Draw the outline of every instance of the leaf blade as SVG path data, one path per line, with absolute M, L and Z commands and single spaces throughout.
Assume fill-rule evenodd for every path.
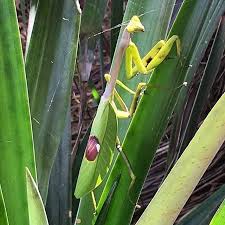
M 29 219 L 30 223 L 28 224 L 37 225 L 48 225 L 47 215 L 46 215 L 44 206 L 37 186 L 28 168 L 26 168 L 26 173 L 27 191 L 28 206 L 29 212 Z
M 74 1 L 67 0 L 63 1 L 57 1 L 51 0 L 49 1 L 39 1 L 38 8 L 36 14 L 30 42 L 26 60 L 26 67 L 29 95 L 35 145 L 38 176 L 38 184 L 44 202 L 46 202 L 48 185 L 50 173 L 63 131 L 65 124 L 67 111 L 69 103 L 72 82 L 76 56 L 80 23 L 80 11 Z
M 194 224 L 204 225 L 209 224 L 211 219 L 213 216 L 213 214 L 218 207 L 225 195 L 225 186 L 223 185 L 214 193 L 200 204 L 191 210 L 191 212 L 186 215 L 179 221 L 178 225 L 196 225 Z
M 87 160 L 85 155 L 84 155 L 79 174 L 75 191 L 75 195 L 78 199 L 82 197 L 100 185 L 108 172 L 110 167 L 115 149 L 117 130 L 117 119 L 114 111 L 111 105 L 108 101 L 106 102 L 102 101 L 99 106 L 96 117 L 95 117 L 90 135 L 93 135 L 98 138 L 100 146 L 100 151 L 97 156 L 96 160 L 92 161 Z
M 1 106 L 0 115 L 0 121 L 1 125 L 0 134 L 0 147 L 1 151 L 0 166 L 0 178 L 2 191 L 8 216 L 9 224 L 16 224 L 20 225 L 29 224 L 26 189 L 25 171 L 25 167 L 29 168 L 33 176 L 36 178 L 36 172 L 33 142 L 27 89 L 24 65 L 22 51 L 14 1 L 12 0 L 1 0 L 0 15 L 0 22 L 1 26 L 0 39 L 0 86 L 1 90 L 0 95 L 0 102 Z M 13 188 L 13 191 L 9 191 Z

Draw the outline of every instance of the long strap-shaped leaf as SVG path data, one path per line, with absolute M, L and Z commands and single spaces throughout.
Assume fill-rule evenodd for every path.
M 13 0 L 1 0 L 0 3 L 0 79 L 0 103 L 1 107 L 0 114 L 0 156 L 0 179 L 9 221 L 9 224 L 24 225 L 29 224 L 28 217 L 26 188 L 25 171 L 25 167 L 28 167 L 35 179 L 36 177 L 32 134 L 29 110 L 29 105 L 23 59 L 19 33 L 14 2 Z
M 145 32 L 135 34 L 131 40 L 137 44 L 142 56 L 160 39 L 164 39 L 168 26 L 168 22 L 172 11 L 174 0 L 164 0 L 160 1 L 156 0 L 129 0 L 124 18 L 125 25 L 130 20 L 132 16 L 144 14 L 140 18 L 145 27 Z M 132 216 L 134 206 L 128 195 L 130 183 L 130 175 L 126 165 L 122 159 L 120 164 L 123 164 L 124 168 L 115 169 L 113 175 L 115 174 L 109 183 L 112 184 L 121 172 L 122 170 L 124 174 L 123 174 L 117 188 L 121 191 L 116 190 L 113 196 L 111 204 L 113 204 L 113 208 L 109 207 L 109 217 L 104 225 L 129 224 Z M 148 170 L 148 166 L 144 161 L 148 160 L 145 154 L 143 154 L 142 147 L 138 149 L 140 138 L 147 137 L 148 142 L 150 141 L 149 134 L 150 126 L 148 131 L 143 133 L 141 131 L 142 129 L 147 127 L 148 123 L 149 113 L 143 106 L 140 116 L 136 121 L 141 121 L 140 128 L 135 134 L 132 130 L 133 135 L 128 138 L 132 143 L 129 145 L 133 147 L 126 149 L 130 152 L 125 154 L 128 156 L 131 154 L 137 154 L 145 159 L 141 164 Z M 92 205 L 93 205 L 89 196 L 82 198 L 78 216 L 84 224 L 90 224 L 93 216 Z M 132 80 L 127 81 L 125 77 L 125 65 L 123 61 L 120 72 L 119 79 L 122 79 L 127 84 L 135 89 L 137 82 L 149 79 L 149 76 L 142 77 L 138 76 Z M 128 126 L 127 119 L 124 123 L 119 120 L 119 132 L 120 140 L 123 139 Z M 128 105 L 131 101 L 132 97 L 126 93 L 122 93 L 122 95 Z M 118 42 L 119 44 L 122 33 L 124 27 L 122 27 Z M 140 171 L 141 179 L 144 179 L 144 173 Z M 95 193 L 98 198 L 100 191 L 97 190 Z M 108 186 L 107 190 L 111 190 L 111 185 Z M 148 107 L 149 111 L 152 110 L 152 106 Z M 124 182 L 128 182 L 122 188 L 121 184 L 124 185 Z M 151 151 L 146 149 L 150 155 Z M 132 148 L 136 148 L 134 153 Z M 147 98 L 145 102 L 149 102 Z M 146 147 L 145 143 L 142 144 Z M 164 76 L 162 77 L 166 78 L 168 77 Z M 166 95 L 168 95 L 167 91 Z M 128 157 L 129 161 L 130 157 Z
M 225 196 L 225 185 L 223 185 L 214 193 L 200 204 L 193 209 L 192 208 L 191 212 L 185 215 L 184 216 L 179 222 L 178 225 L 208 225 L 213 215 Z
M 30 102 L 36 155 L 38 179 L 39 188 L 44 202 L 46 201 L 46 198 L 50 173 L 65 125 L 65 120 L 70 98 L 72 81 L 74 71 L 80 22 L 80 13 L 79 4 L 71 0 L 40 0 L 38 6 L 26 60 L 26 69 Z
M 185 120 L 186 125 L 185 129 L 183 133 L 183 137 L 180 142 L 180 151 L 182 151 L 187 145 L 190 141 L 197 129 L 199 118 L 201 114 L 203 106 L 204 106 L 213 84 L 217 74 L 219 70 L 219 68 L 225 47 L 225 17 L 222 17 L 220 24 L 216 33 L 216 34 L 209 57 L 200 85 L 191 109 L 189 114 L 190 116 L 188 119 L 188 124 Z
M 225 94 L 223 94 L 206 118 L 194 137 L 185 150 L 169 174 L 137 223 L 137 225 L 151 224 L 152 225 L 173 225 L 176 219 L 189 197 L 201 178 L 216 154 L 219 150 L 225 139 L 225 111 L 224 107 L 225 103 Z
M 184 46 L 188 49 L 186 53 L 186 60 L 184 60 L 184 69 L 180 71 L 180 77 L 185 77 L 188 84 L 190 83 L 193 78 L 206 49 L 213 34 L 216 29 L 220 19 L 224 12 L 225 6 L 224 0 L 206 1 L 196 0 L 192 2 L 197 8 L 202 9 L 197 11 L 193 10 L 192 14 L 196 16 L 189 17 L 190 25 L 187 27 L 191 28 L 191 23 L 195 24 L 198 20 L 198 29 L 195 29 L 195 32 L 191 31 L 188 35 L 185 33 L 182 35 L 189 36 L 184 43 L 183 41 Z M 188 93 L 188 89 L 182 89 L 176 106 L 174 111 L 173 130 L 171 135 L 170 148 L 172 149 L 176 148 L 175 151 L 182 152 L 188 143 L 188 140 L 186 139 L 183 145 L 183 139 L 185 139 L 186 129 L 188 125 L 184 120 L 183 113 L 183 109 L 185 108 L 186 100 Z M 172 32 L 176 32 L 176 30 L 181 30 L 181 27 L 184 26 L 183 21 L 180 20 L 175 23 Z M 192 40 L 187 48 L 187 43 L 188 39 L 192 39 Z M 184 131 L 181 134 L 181 125 Z M 182 14 L 186 17 L 184 9 Z M 186 0 L 186 4 L 188 8 L 188 0 Z M 220 53 L 218 51 L 218 58 L 220 57 Z M 210 86 L 203 88 L 209 88 Z M 209 74 L 211 75 L 212 71 Z
M 72 224 L 71 211 L 72 210 L 71 201 L 72 196 L 71 191 L 72 187 L 71 182 L 71 168 L 70 164 L 71 156 L 71 109 L 69 105 L 66 120 L 66 124 L 59 148 L 51 173 L 49 186 L 48 191 L 48 196 L 46 204 L 46 212 L 48 216 L 49 224 L 54 225 L 68 225 Z
M 45 208 L 42 201 L 38 188 L 29 170 L 29 169 L 26 168 L 26 173 L 27 191 L 28 204 L 29 212 L 29 217 L 30 225 L 48 225 L 48 223 L 47 216 L 45 212 Z

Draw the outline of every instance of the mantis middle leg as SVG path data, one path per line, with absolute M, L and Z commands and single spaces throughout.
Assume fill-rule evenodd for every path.
M 132 117 L 136 109 L 139 96 L 140 96 L 142 90 L 146 87 L 146 83 L 140 82 L 142 83 L 139 83 L 136 89 L 136 91 L 134 91 L 129 88 L 124 84 L 121 81 L 117 80 L 116 83 L 121 87 L 133 95 L 132 101 L 129 110 L 122 98 L 119 94 L 115 88 L 114 90 L 114 94 L 112 97 L 111 104 L 116 114 L 117 118 L 122 118 L 120 119 Z M 117 101 L 122 109 L 123 110 L 119 110 L 114 100 L 114 96 Z M 105 78 L 108 83 L 109 81 L 111 76 L 109 74 L 105 74 Z

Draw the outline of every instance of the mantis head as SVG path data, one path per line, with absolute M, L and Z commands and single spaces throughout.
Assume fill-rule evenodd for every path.
M 139 16 L 133 16 L 128 24 L 126 28 L 129 33 L 139 32 L 141 32 L 139 31 L 144 32 L 145 29 L 143 25 L 138 17 Z

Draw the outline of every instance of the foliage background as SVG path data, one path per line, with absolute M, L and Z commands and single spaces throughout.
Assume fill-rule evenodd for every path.
M 77 75 L 76 74 L 73 84 L 73 91 L 71 94 L 71 104 L 72 122 L 71 126 L 72 134 L 72 140 L 71 145 L 73 146 L 80 141 L 80 140 L 86 132 L 89 126 L 97 108 L 96 102 L 92 99 L 90 86 L 86 83 L 82 85 Z M 198 185 L 181 213 L 180 218 L 185 214 L 189 212 L 193 207 L 197 205 L 218 189 L 225 181 L 225 167 L 224 163 L 225 157 L 225 146 L 224 144 Z M 166 155 L 168 148 L 168 144 L 171 128 L 169 125 L 161 141 L 161 143 L 147 179 L 146 180 L 143 190 L 138 203 L 142 208 L 136 210 L 134 217 L 134 221 L 136 221 L 150 201 L 158 188 L 163 178 L 166 164 Z M 105 84 L 104 83 L 99 75 L 103 71 L 105 72 L 109 70 L 110 64 L 110 32 L 107 32 L 99 35 L 99 42 L 102 41 L 104 66 L 102 67 L 101 63 L 99 60 L 100 56 L 99 49 L 96 49 L 95 54 L 95 58 L 91 73 L 91 79 L 97 90 L 101 93 Z M 224 91 L 225 81 L 225 56 L 222 57 L 220 68 L 204 109 L 201 116 L 201 122 Z M 185 108 L 187 113 L 189 111 L 189 107 L 191 106 L 199 84 L 201 76 L 204 70 L 210 49 L 211 42 L 206 52 L 204 57 L 199 67 L 188 96 L 189 105 Z M 21 6 L 17 0 L 17 11 L 20 28 L 21 38 L 23 46 L 23 50 L 25 51 L 25 47 L 27 31 L 27 20 L 24 20 L 21 11 Z M 110 0 L 106 11 L 103 26 L 103 30 L 110 28 L 110 21 L 112 4 Z M 26 18 L 28 18 L 29 8 L 29 2 L 26 0 L 25 10 L 26 8 Z M 82 101 L 87 100 L 87 108 L 82 108 Z M 83 125 L 80 133 L 80 118 L 82 114 Z M 179 8 L 180 2 L 182 1 L 177 1 L 176 7 Z M 119 29 L 115 29 L 114 33 L 119 32 Z

